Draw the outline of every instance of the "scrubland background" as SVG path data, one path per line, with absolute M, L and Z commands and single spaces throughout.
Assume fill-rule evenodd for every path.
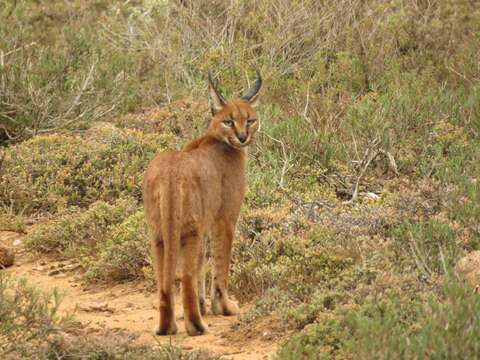
M 227 96 L 236 96 L 253 81 L 258 67 L 265 80 L 259 109 L 263 128 L 249 152 L 248 193 L 239 224 L 231 276 L 231 291 L 241 303 L 254 302 L 252 309 L 238 320 L 237 327 L 248 327 L 267 318 L 275 320 L 272 328 L 280 344 L 275 359 L 327 358 L 342 359 L 472 359 L 480 356 L 480 297 L 451 271 L 462 256 L 480 248 L 480 21 L 480 2 L 471 0 L 317 1 L 258 0 L 254 1 L 201 1 L 12 0 L 0 2 L 0 143 L 2 152 L 0 174 L 0 224 L 3 230 L 28 231 L 24 247 L 34 256 L 48 254 L 64 258 L 77 257 L 83 266 L 83 281 L 109 283 L 143 279 L 154 284 L 140 190 L 143 169 L 157 151 L 181 147 L 206 129 L 209 117 L 205 78 L 208 68 L 218 77 Z M 70 358 L 165 357 L 145 348 L 130 348 L 124 344 L 81 343 L 85 340 L 59 340 L 57 330 L 67 323 L 54 314 L 55 303 L 49 301 L 34 308 L 40 314 L 29 322 L 40 327 L 34 337 L 49 359 L 60 353 Z M 2 278 L 0 308 L 2 316 L 24 311 L 9 295 L 13 288 L 28 308 L 38 293 L 17 280 Z M 34 341 L 5 343 L 11 353 L 29 358 Z M 25 329 L 13 320 L 0 324 L 0 338 L 8 339 Z M 169 350 L 172 357 L 192 356 Z M 113 357 L 94 357 L 101 353 Z

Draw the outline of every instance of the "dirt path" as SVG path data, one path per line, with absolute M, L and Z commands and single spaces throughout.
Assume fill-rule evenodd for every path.
M 153 332 L 158 320 L 158 300 L 156 295 L 145 288 L 144 283 L 130 283 L 106 287 L 86 287 L 79 281 L 78 266 L 74 263 L 68 261 L 62 262 L 53 262 L 46 259 L 32 259 L 23 253 L 17 252 L 14 266 L 4 270 L 14 276 L 26 278 L 28 282 L 47 292 L 57 288 L 63 296 L 61 311 L 68 312 L 76 310 L 76 318 L 86 326 L 87 331 L 93 333 L 105 330 L 124 330 L 137 335 L 139 342 L 155 344 L 172 343 L 185 350 L 195 350 L 204 349 L 218 355 L 224 355 L 226 359 L 233 359 L 237 360 L 269 359 L 276 349 L 276 344 L 266 336 L 262 336 L 262 329 L 255 328 L 256 336 L 247 331 L 236 331 L 231 328 L 237 317 L 229 317 L 206 315 L 205 321 L 210 328 L 207 335 L 196 337 L 190 337 L 186 335 L 182 318 L 181 299 L 177 297 L 176 304 L 177 324 L 179 328 L 179 334 L 171 337 L 162 337 L 154 336 Z M 21 238 L 20 234 L 9 232 L 0 232 L 0 243 L 11 248 L 14 241 Z M 244 306 L 240 311 L 245 312 L 248 307 Z

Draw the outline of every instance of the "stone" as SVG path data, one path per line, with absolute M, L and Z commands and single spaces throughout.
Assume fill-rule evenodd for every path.
M 476 290 L 478 292 L 480 289 L 480 251 L 473 251 L 460 259 L 455 267 L 455 272 L 459 275 L 463 276 Z
M 13 241 L 12 245 L 16 247 L 22 245 L 22 243 L 23 243 L 21 239 L 17 239 Z
M 15 255 L 13 251 L 9 249 L 2 246 L 0 246 L 0 269 L 8 267 L 13 265 L 14 263 Z

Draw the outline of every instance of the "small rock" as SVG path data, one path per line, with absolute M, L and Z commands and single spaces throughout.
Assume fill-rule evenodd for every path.
M 50 276 L 52 276 L 60 274 L 60 270 L 56 269 L 51 271 L 47 274 Z
M 90 305 L 87 307 L 83 307 L 80 309 L 86 312 L 106 312 L 111 313 L 115 312 L 115 309 L 110 307 L 109 307 L 108 303 L 97 303 L 99 304 L 94 304 Z
M 455 272 L 460 275 L 463 275 L 468 282 L 476 289 L 480 289 L 480 251 L 474 251 L 461 258 L 455 267 Z
M 0 246 L 0 269 L 6 267 L 12 266 L 14 263 L 15 256 L 13 252 L 9 249 Z
M 38 271 L 43 271 L 45 268 L 44 267 L 40 265 L 40 266 L 33 268 L 33 270 Z
M 69 264 L 71 265 L 66 265 L 64 269 L 66 270 L 64 271 L 74 271 L 81 268 L 81 265 L 79 264 Z
M 23 243 L 21 239 L 17 239 L 13 241 L 12 245 L 16 247 L 22 245 L 22 243 Z
M 181 346 L 182 350 L 192 350 L 193 348 L 192 346 L 188 345 L 183 345 Z
M 373 200 L 377 200 L 380 199 L 380 196 L 372 192 L 367 192 L 366 195 L 366 197 Z

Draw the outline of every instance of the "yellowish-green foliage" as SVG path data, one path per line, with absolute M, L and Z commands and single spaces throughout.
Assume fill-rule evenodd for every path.
M 2 320 L 0 323 L 0 353 L 4 355 L 17 355 L 17 358 L 26 358 L 31 355 L 44 343 L 70 326 L 72 325 L 70 316 L 59 316 L 58 311 L 60 300 L 58 292 L 49 295 L 41 293 L 23 280 L 13 279 L 2 273 L 0 276 L 0 317 Z
M 152 272 L 147 269 L 152 267 L 152 261 L 150 255 L 150 243 L 148 237 L 148 232 L 143 211 L 138 211 L 125 219 L 122 223 L 111 227 L 105 239 L 97 244 L 97 254 L 93 257 L 87 259 L 87 278 L 96 281 L 102 281 L 106 282 L 128 280 L 145 277 L 153 281 Z
M 358 307 L 340 311 L 309 328 L 307 332 L 294 336 L 286 342 L 274 359 L 295 359 L 302 358 L 315 359 L 348 358 L 353 356 L 357 359 L 421 359 L 425 358 L 440 359 L 466 359 L 477 358 L 480 353 L 477 336 L 480 324 L 479 314 L 480 306 L 480 299 L 471 287 L 459 284 L 455 281 L 447 283 L 441 293 L 441 301 L 432 298 L 425 301 L 406 299 L 399 294 L 388 299 L 376 299 Z
M 82 252 L 85 254 L 92 252 L 105 241 L 105 237 L 112 226 L 120 223 L 137 209 L 138 205 L 135 199 L 131 198 L 120 198 L 112 205 L 99 200 L 91 205 L 85 212 L 78 209 L 70 209 L 69 213 L 59 217 L 50 222 L 36 226 L 27 236 L 25 241 L 27 248 L 32 252 L 47 253 L 62 253 L 68 255 L 77 256 Z
M 71 206 L 85 208 L 96 200 L 112 201 L 124 194 L 133 197 L 139 202 L 141 198 L 140 184 L 144 167 L 157 151 L 166 146 L 168 142 L 168 135 L 157 136 L 147 135 L 135 130 L 120 130 L 113 127 L 94 127 L 82 136 L 59 134 L 35 137 L 30 140 L 8 148 L 4 159 L 2 181 L 0 185 L 0 206 L 14 212 L 29 215 L 36 213 L 55 213 Z

